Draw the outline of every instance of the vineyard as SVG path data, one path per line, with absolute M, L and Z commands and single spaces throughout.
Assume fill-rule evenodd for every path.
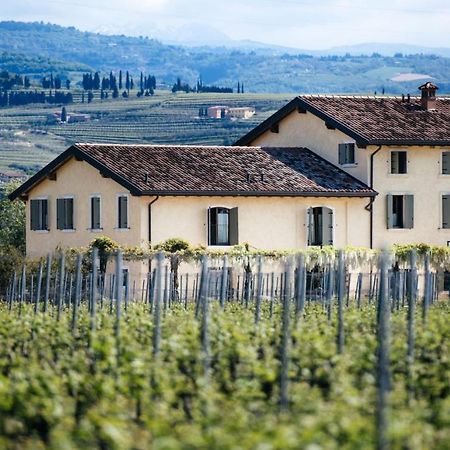
M 122 250 L 110 255 L 107 274 L 95 248 L 90 255 L 52 258 L 24 266 L 10 277 L 0 308 L 0 447 L 5 449 L 74 448 L 125 449 L 446 449 L 450 440 L 450 344 L 449 297 L 429 257 L 411 252 L 405 261 L 384 253 L 372 257 L 368 274 L 354 269 L 355 258 L 343 252 L 313 258 L 309 255 L 288 256 L 275 262 L 261 256 L 237 258 L 203 256 L 192 273 L 176 273 L 173 256 L 156 253 L 140 292 L 124 268 Z
M 0 136 L 2 140 L 2 148 L 0 152 L 0 169 L 14 165 L 42 167 L 74 142 L 97 142 L 179 144 L 230 145 L 290 100 L 293 95 L 255 94 L 174 94 L 159 91 L 152 97 L 110 99 L 101 101 L 97 92 L 92 103 L 81 103 L 81 92 L 74 91 L 74 104 L 67 106 L 67 111 L 88 114 L 92 117 L 90 121 L 78 123 L 52 124 L 47 122 L 47 114 L 62 110 L 58 105 L 32 105 L 0 109 Z M 232 106 L 251 106 L 256 108 L 257 114 L 249 120 L 217 120 L 198 117 L 199 109 L 220 104 Z

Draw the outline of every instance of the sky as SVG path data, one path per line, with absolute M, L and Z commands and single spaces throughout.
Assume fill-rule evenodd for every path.
M 302 49 L 314 50 L 369 42 L 414 44 L 430 47 L 449 47 L 450 3 L 446 0 L 383 0 L 372 1 L 354 0 L 176 0 L 13 0 L 2 5 L 1 20 L 40 21 L 75 27 L 87 31 L 156 37 L 162 40 L 189 40 L 214 44 L 227 39 L 238 40 L 249 40 Z

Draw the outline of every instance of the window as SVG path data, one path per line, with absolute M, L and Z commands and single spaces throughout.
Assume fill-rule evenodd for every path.
M 124 195 L 120 195 L 119 197 L 118 195 L 118 228 L 121 229 L 127 229 L 128 227 L 128 196 Z
M 90 229 L 94 230 L 98 230 L 101 229 L 101 200 L 100 196 L 91 196 L 90 201 Z
M 30 226 L 31 230 L 35 231 L 39 231 L 48 230 L 48 199 L 34 199 L 30 201 Z
M 406 174 L 407 172 L 407 152 L 405 151 L 392 151 L 391 154 L 391 174 Z
M 308 220 L 308 245 L 311 246 L 333 245 L 333 210 L 327 207 L 312 207 L 307 210 Z
M 214 207 L 208 209 L 208 245 L 238 245 L 238 208 L 234 208 L 230 209 L 221 207 Z
M 74 222 L 73 218 L 74 214 L 74 198 L 58 198 L 57 201 L 57 229 L 62 230 L 74 230 Z
M 443 151 L 442 154 L 442 174 L 449 175 L 450 175 L 450 151 Z
M 414 195 L 387 195 L 387 229 L 412 229 L 414 224 Z
M 442 228 L 446 229 L 450 229 L 450 194 L 446 194 L 442 196 Z
M 343 165 L 350 164 L 355 164 L 355 144 L 353 143 L 343 143 L 339 144 L 339 164 Z

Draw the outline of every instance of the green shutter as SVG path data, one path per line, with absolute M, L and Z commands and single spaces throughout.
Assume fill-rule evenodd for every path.
M 307 244 L 308 246 L 312 245 L 313 239 L 313 209 L 311 206 L 307 211 L 307 225 L 308 229 L 307 231 L 308 235 Z
M 100 214 L 100 197 L 91 197 L 91 228 L 94 229 L 100 229 L 101 225 Z
M 399 152 L 395 151 L 392 151 L 391 154 L 391 174 L 398 174 L 399 172 Z
M 211 209 L 212 208 L 208 207 L 207 214 L 207 244 L 208 246 L 211 245 Z
M 333 245 L 333 210 L 324 206 L 322 209 L 322 241 L 323 245 Z
M 41 200 L 41 224 L 42 230 L 47 230 L 49 229 L 48 222 L 48 200 L 44 199 L 46 200 Z
M 64 199 L 57 199 L 57 229 L 61 230 L 64 229 Z
M 347 162 L 351 164 L 354 164 L 356 160 L 355 155 L 355 144 L 353 143 L 349 144 L 348 145 L 348 158 Z
M 70 230 L 74 229 L 74 200 L 72 199 L 65 199 L 65 228 Z
M 404 228 L 408 229 L 412 229 L 414 226 L 414 196 L 412 195 L 405 195 L 404 198 Z
M 229 214 L 229 244 L 232 245 L 238 245 L 239 243 L 238 226 L 238 207 L 230 209 Z
M 393 212 L 393 197 L 390 193 L 386 196 L 387 202 L 386 216 L 387 218 L 387 228 L 389 229 L 393 228 L 393 223 L 394 219 Z
M 442 153 L 442 174 L 450 174 L 450 151 L 445 151 L 443 152 Z
M 338 155 L 339 164 L 343 165 L 344 163 L 345 165 L 345 145 L 347 144 L 339 144 L 338 149 L 339 154 Z
M 124 229 L 128 228 L 127 206 L 128 198 L 125 196 L 120 196 L 118 199 L 118 227 Z
M 448 194 L 442 196 L 442 228 L 446 229 L 450 229 L 450 194 Z
M 39 200 L 31 200 L 30 203 L 30 229 L 33 230 L 38 230 L 39 228 Z

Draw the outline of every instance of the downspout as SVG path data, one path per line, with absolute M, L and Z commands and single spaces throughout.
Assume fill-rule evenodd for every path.
M 370 214 L 370 248 L 373 249 L 373 204 L 375 200 L 375 197 L 371 197 L 369 204 L 365 206 L 365 208 Z M 375 155 L 381 150 L 382 146 L 380 145 L 370 156 L 370 179 L 369 186 L 372 190 L 373 189 L 374 179 L 374 163 L 373 165 Z
M 160 196 L 158 194 L 148 205 L 148 238 L 150 246 L 151 246 L 152 240 L 152 206 L 155 202 L 159 200 Z

